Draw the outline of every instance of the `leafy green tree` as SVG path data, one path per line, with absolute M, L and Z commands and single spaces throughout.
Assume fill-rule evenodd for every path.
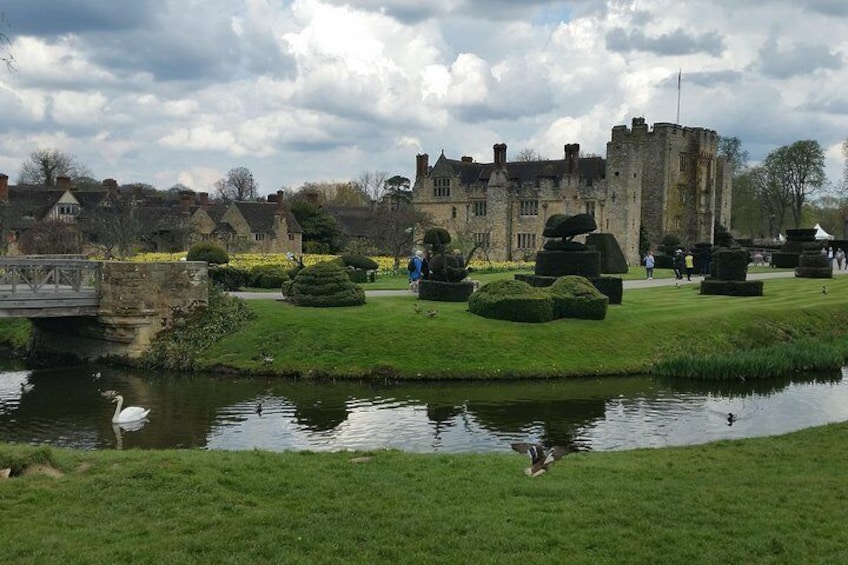
M 784 198 L 790 202 L 795 228 L 800 227 L 802 210 L 805 203 L 809 197 L 819 191 L 824 185 L 826 181 L 824 162 L 824 153 L 820 144 L 814 140 L 800 140 L 790 145 L 781 147 L 773 151 L 767 156 L 764 165 L 770 177 L 776 185 Z
M 55 149 L 40 149 L 33 152 L 22 165 L 18 177 L 18 184 L 25 185 L 48 186 L 55 186 L 57 177 L 66 176 L 74 180 L 93 176 L 89 170 L 72 155 Z
M 744 172 L 748 167 L 749 154 L 747 150 L 742 149 L 742 141 L 737 137 L 719 137 L 718 142 L 718 152 L 719 156 L 723 157 L 730 168 L 734 178 Z
M 395 175 L 384 182 L 383 199 L 389 199 L 390 207 L 397 210 L 401 204 L 410 204 L 412 200 L 411 182 L 409 178 L 398 175 Z
M 344 247 L 346 238 L 344 233 L 334 218 L 319 205 L 316 199 L 310 200 L 306 194 L 298 193 L 292 198 L 290 208 L 292 213 L 295 217 L 303 230 L 303 240 L 305 248 L 312 252 L 339 253 Z

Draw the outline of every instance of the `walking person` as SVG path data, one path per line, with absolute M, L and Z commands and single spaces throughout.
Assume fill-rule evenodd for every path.
M 838 270 L 842 270 L 843 268 L 843 264 L 845 261 L 845 255 L 844 251 L 840 248 L 838 248 L 835 254 L 835 256 L 837 263 Z
M 652 252 L 650 250 L 646 256 L 644 260 L 646 271 L 646 276 L 647 280 L 653 280 L 653 273 L 655 265 L 655 259 Z
M 684 263 L 686 271 L 688 281 L 691 281 L 691 277 L 693 273 L 694 269 L 694 257 L 691 251 L 692 250 L 688 250 L 684 258 Z
M 420 280 L 422 275 L 423 257 L 423 253 L 419 250 L 411 257 L 408 263 L 409 281 L 410 285 L 412 285 Z
M 683 261 L 683 254 L 681 249 L 677 249 L 675 253 L 673 259 L 673 269 L 675 277 L 678 281 L 682 279 Z

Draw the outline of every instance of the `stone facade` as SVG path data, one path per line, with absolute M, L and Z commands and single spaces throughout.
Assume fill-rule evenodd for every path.
M 531 259 L 543 244 L 542 230 L 549 215 L 588 213 L 594 215 L 599 231 L 614 234 L 630 265 L 639 264 L 639 232 L 644 228 L 653 244 L 657 245 L 664 234 L 673 233 L 689 244 L 712 240 L 714 222 L 730 225 L 731 183 L 729 170 L 717 153 L 718 135 L 711 130 L 657 122 L 650 130 L 643 118 L 634 118 L 631 127 L 617 126 L 612 129 L 606 157 L 580 157 L 578 144 L 565 144 L 563 159 L 509 163 L 506 144 L 493 145 L 493 163 L 476 163 L 469 157 L 449 160 L 443 153 L 431 168 L 428 154 L 419 154 L 416 159 L 416 177 L 413 189 L 413 203 L 421 210 L 430 214 L 436 224 L 445 227 L 459 240 L 488 241 L 487 250 L 490 258 L 504 260 Z

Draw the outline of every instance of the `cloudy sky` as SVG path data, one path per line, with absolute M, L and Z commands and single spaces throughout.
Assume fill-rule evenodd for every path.
M 842 171 L 841 141 L 848 136 L 848 3 L 844 0 L 565 0 L 133 0 L 0 0 L 0 7 L 17 71 L 0 70 L 0 170 L 16 180 L 21 164 L 35 149 L 54 148 L 73 154 L 99 178 L 113 177 L 121 183 L 146 182 L 165 189 L 179 182 L 203 192 L 234 166 L 252 169 L 263 194 L 311 181 L 343 181 L 376 169 L 413 178 L 416 153 L 429 152 L 432 163 L 442 150 L 451 158 L 469 155 L 480 161 L 492 161 L 492 144 L 506 142 L 512 156 L 524 147 L 559 159 L 565 143 L 578 142 L 584 152 L 604 154 L 611 128 L 641 115 L 650 123 L 676 121 L 678 69 L 682 69 L 680 122 L 739 137 L 755 162 L 774 149 L 801 139 L 817 139 L 827 152 L 827 173 L 834 183 Z

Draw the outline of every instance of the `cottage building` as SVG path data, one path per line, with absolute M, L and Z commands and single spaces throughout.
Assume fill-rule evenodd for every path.
M 581 157 L 579 144 L 565 144 L 562 159 L 531 161 L 508 161 L 506 144 L 494 144 L 492 163 L 478 163 L 468 156 L 449 160 L 443 152 L 431 168 L 427 153 L 416 156 L 416 176 L 413 188 L 413 203 L 456 237 L 469 239 L 484 246 L 491 258 L 505 260 L 531 259 L 544 243 L 542 231 L 549 215 L 587 213 L 594 215 L 600 232 L 613 233 L 630 264 L 638 264 L 640 229 L 655 246 L 665 234 L 674 233 L 689 243 L 712 241 L 714 223 L 730 224 L 731 173 L 718 154 L 718 135 L 711 130 L 657 122 L 650 130 L 642 118 L 634 118 L 631 127 L 617 126 L 612 129 L 606 157 Z

